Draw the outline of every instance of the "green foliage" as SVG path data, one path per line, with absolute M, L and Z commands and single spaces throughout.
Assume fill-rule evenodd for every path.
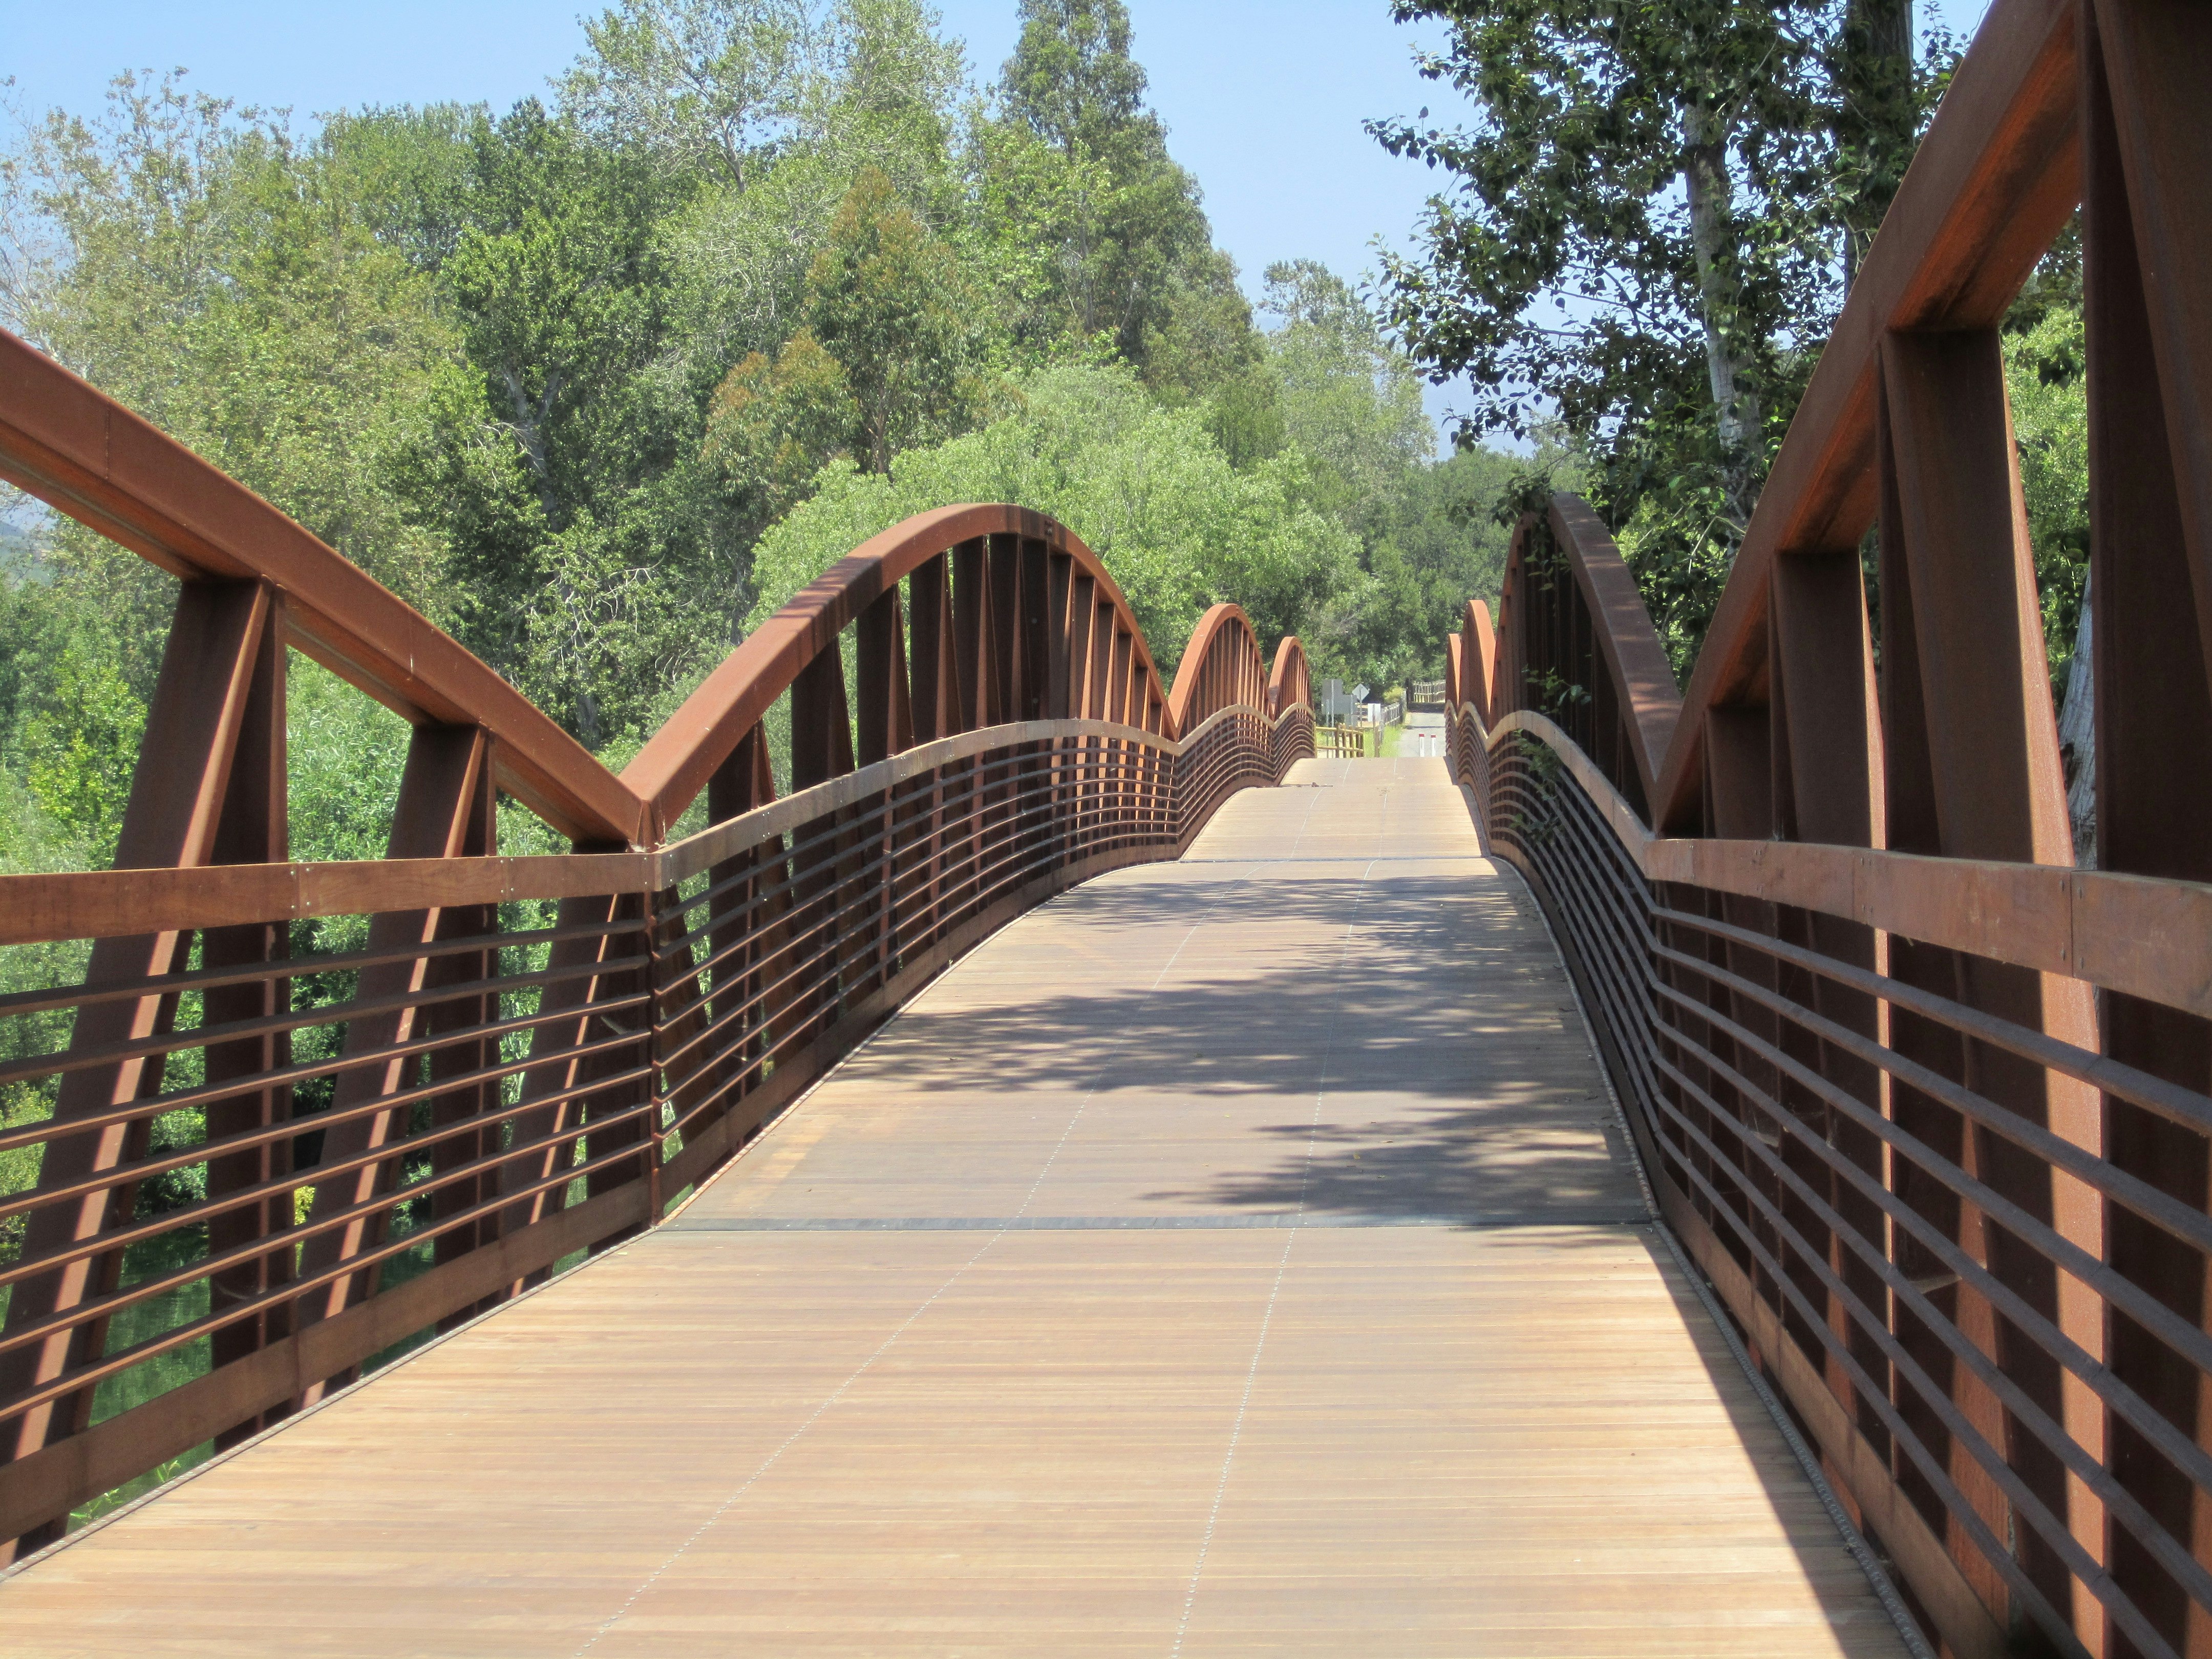
M 1510 535 L 1492 523 L 1488 508 L 1510 461 L 1495 452 L 1469 447 L 1439 465 L 1431 459 L 1435 441 L 1412 364 L 1384 339 L 1372 313 L 1340 279 L 1313 261 L 1292 261 L 1268 267 L 1263 311 L 1278 325 L 1266 338 L 1266 365 L 1282 446 L 1306 458 L 1308 501 L 1349 528 L 1358 539 L 1366 580 L 1356 603 L 1310 617 L 1301 637 L 1357 676 L 1386 685 L 1437 672 L 1444 641 L 1469 596 L 1496 597 Z
M 413 167 L 447 185 L 437 199 L 402 204 L 434 212 L 441 234 L 417 236 L 459 324 L 464 352 L 435 384 L 404 481 L 416 519 L 442 532 L 457 629 L 463 639 L 542 704 L 564 714 L 586 744 L 597 744 L 651 688 L 634 683 L 640 670 L 651 680 L 690 651 L 700 601 L 726 573 L 729 550 L 715 537 L 715 497 L 697 460 L 699 398 L 663 367 L 670 286 L 656 227 L 689 189 L 636 154 L 605 151 L 529 100 L 498 122 L 479 114 L 447 134 L 416 127 L 404 135 L 446 153 Z
M 792 125 L 799 91 L 801 64 L 811 45 L 811 19 L 795 0 L 752 0 L 734 6 L 717 0 L 623 0 L 617 8 L 584 20 L 589 52 L 562 80 L 563 102 L 582 125 L 611 145 L 635 145 L 655 154 L 672 170 L 714 168 L 743 190 L 762 151 Z
M 1119 0 L 1021 0 L 1019 13 L 1023 26 L 1015 54 L 1006 64 L 1002 82 L 1009 114 L 1063 152 L 1080 145 L 1103 155 L 1130 143 L 1141 143 L 1159 130 L 1142 106 L 1147 76 L 1130 56 L 1131 31 L 1126 8 Z
M 1269 634 L 1299 631 L 1322 664 L 1389 683 L 1433 660 L 1467 592 L 1492 589 L 1501 542 L 1474 501 L 1501 463 L 1480 452 L 1436 465 L 1412 370 L 1345 283 L 1310 263 L 1271 270 L 1262 331 L 1152 111 L 1121 0 L 1027 0 L 1019 46 L 987 93 L 921 0 L 623 0 L 586 21 L 586 50 L 547 102 L 346 111 L 307 131 L 164 81 L 120 80 L 98 117 L 52 114 L 0 159 L 0 311 L 7 322 L 276 503 L 459 637 L 616 764 L 781 592 L 794 546 L 823 562 L 903 512 L 953 499 L 1009 497 L 1063 516 L 1115 561 L 1158 651 L 1175 653 L 1205 604 L 1236 598 Z M 0 856 L 14 869 L 80 867 L 110 857 L 176 593 L 175 580 L 72 523 L 25 515 L 10 496 L 0 576 Z M 292 848 L 318 860 L 380 855 L 406 739 L 392 716 L 301 660 L 290 678 Z M 552 844 L 540 826 L 503 807 L 509 844 Z M 335 922 L 308 928 L 301 950 L 345 943 Z
M 2086 338 L 2078 234 L 2071 230 L 2046 258 L 2008 317 L 2003 332 L 2005 366 L 2053 693 L 2063 699 L 2087 579 L 2089 547 Z
M 299 860 L 325 862 L 386 857 L 391 823 L 408 747 L 410 729 L 399 717 L 314 663 L 295 653 L 289 657 L 287 692 L 289 821 L 291 856 Z
M 888 177 L 869 167 L 848 192 L 809 273 L 800 327 L 772 361 L 763 353 L 752 353 L 724 379 L 708 418 L 707 451 L 720 465 L 750 481 L 779 511 L 823 462 L 841 452 L 867 472 L 887 472 L 896 453 L 969 426 L 991 398 L 980 300 L 952 248 L 936 238 L 898 198 Z
M 1001 77 L 1002 122 L 979 121 L 972 137 L 981 193 L 998 208 L 1018 251 L 1013 289 L 1021 306 L 1014 330 L 1036 360 L 1049 360 L 1051 341 L 1107 339 L 1123 358 L 1163 385 L 1189 385 L 1193 365 L 1177 352 L 1178 339 L 1206 335 L 1202 313 L 1236 307 L 1233 266 L 1212 247 L 1196 180 L 1168 156 L 1163 125 L 1144 106 L 1145 73 L 1130 56 L 1131 33 L 1122 0 L 1021 0 L 1022 34 Z
M 1372 315 L 1343 281 L 1315 261 L 1297 260 L 1268 266 L 1263 309 L 1279 322 L 1267 341 L 1267 360 L 1275 374 L 1285 440 L 1303 450 L 1315 465 L 1316 504 L 1355 523 L 1388 514 L 1401 481 L 1435 451 L 1435 434 L 1423 410 L 1419 381 L 1409 361 L 1385 343 Z
M 1624 544 L 1679 669 L 1701 640 L 1725 571 L 1855 264 L 1948 75 L 1950 45 L 1939 33 L 1917 69 L 1899 0 L 1702 0 L 1664 7 L 1580 3 L 1580 0 L 1396 0 L 1395 15 L 1448 24 L 1447 46 L 1418 58 L 1423 73 L 1466 97 L 1475 118 L 1463 130 L 1407 121 L 1370 124 L 1386 149 L 1446 171 L 1454 187 L 1430 200 L 1419 257 L 1387 259 L 1388 322 L 1434 379 L 1468 374 L 1477 398 L 1461 438 L 1553 428 L 1584 461 L 1583 486 Z
M 152 684 L 152 665 L 136 629 L 139 617 L 131 603 L 102 606 L 97 580 L 62 569 L 35 555 L 13 569 L 0 570 L 0 765 L 1 786 L 0 868 L 13 872 L 79 868 L 108 861 L 113 854 Z
M 112 858 L 145 722 L 145 704 L 133 695 L 112 659 L 104 659 L 93 640 L 81 636 L 64 642 L 39 704 L 18 728 L 29 794 L 38 808 L 88 848 L 100 862 Z
M 1307 483 L 1303 459 L 1287 453 L 1240 472 L 1211 440 L 1196 410 L 1166 409 L 1148 397 L 1129 371 L 1066 368 L 1044 371 L 1026 383 L 1023 409 L 980 432 L 899 458 L 888 476 L 862 473 L 845 461 L 825 471 L 814 497 L 766 533 L 757 553 L 757 598 L 747 626 L 757 626 L 774 609 L 860 542 L 918 511 L 969 501 L 1010 501 L 1053 515 L 1075 530 L 1103 558 L 1123 587 L 1164 672 L 1169 673 L 1204 608 L 1224 599 L 1243 603 L 1267 643 L 1330 605 L 1357 605 L 1363 585 L 1354 538 L 1340 526 L 1302 501 Z
M 174 76 L 149 86 L 124 76 L 94 121 L 54 112 L 0 164 L 0 215 L 27 257 L 0 263 L 0 308 L 9 325 L 309 526 L 342 552 L 409 598 L 434 606 L 436 542 L 410 522 L 392 475 L 428 383 L 454 343 L 425 281 L 399 252 L 379 241 L 361 197 L 361 179 L 330 137 L 303 145 L 278 118 L 185 92 Z M 58 553 L 95 562 L 103 555 L 72 527 L 60 534 Z

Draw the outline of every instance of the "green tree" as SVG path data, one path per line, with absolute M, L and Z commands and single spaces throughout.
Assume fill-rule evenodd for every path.
M 115 82 L 97 118 L 50 113 L 0 165 L 0 217 L 15 256 L 0 263 L 0 313 L 11 327 L 281 507 L 400 593 L 434 613 L 439 608 L 437 541 L 410 521 L 396 471 L 413 434 L 410 410 L 454 354 L 456 341 L 420 272 L 378 238 L 342 149 L 326 137 L 302 145 L 280 119 L 187 91 L 175 76 L 149 85 L 127 74 Z M 112 556 L 72 526 L 60 534 L 57 556 L 82 563 Z M 118 582 L 138 566 L 133 557 L 115 567 Z
M 1443 50 L 1419 57 L 1421 72 L 1466 97 L 1476 118 L 1464 130 L 1390 120 L 1370 125 L 1386 149 L 1446 171 L 1454 189 L 1431 199 L 1419 258 L 1387 257 L 1387 320 L 1433 379 L 1468 375 L 1476 399 L 1462 428 L 1468 437 L 1554 425 L 1589 459 L 1587 484 L 1622 541 L 1680 664 L 1695 651 L 1726 568 L 1839 301 L 1850 255 L 1880 216 L 1942 76 L 1897 67 L 1898 0 L 1706 0 L 1662 8 L 1604 0 L 1528 0 L 1504 7 L 1469 0 L 1397 0 L 1396 16 L 1440 20 L 1451 31 Z
M 1024 239 L 1051 252 L 1030 292 L 1031 313 L 1017 331 L 1034 340 L 1108 338 L 1124 360 L 1150 372 L 1159 344 L 1205 327 L 1188 313 L 1237 306 L 1234 268 L 1213 249 L 1196 181 L 1168 155 L 1164 125 L 1142 103 L 1146 76 L 1132 56 L 1128 17 L 1121 0 L 1021 0 L 1022 33 L 1000 78 L 1001 121 L 982 125 L 975 135 L 975 166 L 985 176 L 984 191 L 1005 204 Z M 1167 354 L 1162 365 L 1170 385 L 1190 381 L 1189 365 Z
M 2011 308 L 2002 331 L 2008 386 L 2053 690 L 2063 696 L 2067 689 L 2087 592 L 2090 545 L 2087 454 L 2087 357 L 2079 221 L 2052 247 Z
M 416 517 L 443 536 L 460 636 L 594 747 L 636 717 L 668 674 L 709 644 L 702 617 L 724 612 L 738 553 L 722 525 L 715 476 L 697 459 L 704 394 L 667 370 L 671 283 L 660 228 L 696 187 L 638 151 L 607 151 L 531 100 L 496 121 L 479 112 L 450 138 L 418 135 L 461 153 L 404 171 L 449 183 L 432 198 L 435 234 L 416 236 L 463 338 L 464 356 L 432 388 L 406 479 Z
M 898 198 L 888 177 L 869 167 L 848 191 L 810 271 L 799 329 L 774 357 L 756 351 L 732 369 L 716 393 L 708 427 L 708 453 L 761 495 L 771 515 L 792 501 L 824 460 L 842 453 L 864 471 L 886 473 L 898 453 L 970 425 L 991 398 L 982 307 L 952 247 L 933 236 Z
M 773 145 L 795 122 L 816 39 L 814 24 L 801 0 L 623 0 L 585 23 L 588 52 L 560 82 L 563 107 L 611 147 L 641 146 L 659 153 L 672 167 L 714 169 L 741 191 Z
M 669 361 L 704 403 L 732 367 L 754 351 L 773 356 L 798 326 L 813 261 L 828 240 L 839 208 L 863 170 L 878 169 L 933 234 L 955 242 L 967 267 L 976 268 L 969 207 L 951 143 L 963 66 L 957 46 L 938 39 L 934 15 L 912 0 L 844 0 L 817 37 L 804 81 L 794 89 L 795 118 L 771 151 L 760 156 L 742 191 L 713 173 L 664 228 L 672 279 Z
M 1009 113 L 1065 155 L 1080 149 L 1110 158 L 1127 149 L 1140 155 L 1164 137 L 1158 120 L 1143 106 L 1147 76 L 1130 55 L 1132 34 L 1126 7 L 1118 0 L 1020 0 L 1021 35 L 1002 76 Z
M 1433 456 L 1437 439 L 1422 405 L 1419 378 L 1409 360 L 1385 340 L 1373 314 L 1343 281 L 1317 262 L 1297 259 L 1268 266 L 1262 308 L 1277 324 L 1267 340 L 1267 357 L 1277 380 L 1286 438 L 1304 451 L 1315 466 L 1319 503 L 1367 536 L 1387 517 L 1411 473 Z
M 865 473 L 843 460 L 826 470 L 809 500 L 767 532 L 757 552 L 757 598 L 748 626 L 756 626 L 792 594 L 868 536 L 927 508 L 967 501 L 1015 501 L 1060 519 L 1099 552 L 1124 589 L 1164 672 L 1169 674 L 1204 608 L 1223 599 L 1243 604 L 1267 643 L 1333 609 L 1357 609 L 1363 580 L 1355 539 L 1338 524 L 1305 502 L 1304 461 L 1292 451 L 1240 471 L 1211 440 L 1197 408 L 1167 409 L 1146 393 L 1128 368 L 1063 366 L 1037 373 L 1024 384 L 1020 408 L 981 430 L 896 458 L 889 474 Z
M 436 307 L 431 279 L 380 236 L 359 168 L 331 131 L 301 143 L 280 119 L 187 92 L 176 76 L 149 83 L 125 76 L 90 119 L 55 112 L 31 127 L 0 165 L 0 307 L 10 326 L 268 498 L 433 617 L 449 617 L 441 538 L 412 515 L 402 477 L 429 390 L 458 357 L 459 336 Z M 88 867 L 111 858 L 177 590 L 175 580 L 70 520 L 46 522 L 0 576 L 0 790 L 13 804 L 0 830 L 0 863 L 14 868 Z
M 95 637 L 81 635 L 65 641 L 47 682 L 19 730 L 29 793 L 43 811 L 86 844 L 96 861 L 105 864 L 112 857 L 146 718 L 146 703 L 133 693 L 112 656 L 100 649 Z
M 863 172 L 841 205 L 827 243 L 810 271 L 807 325 L 845 370 L 854 410 L 854 450 L 868 471 L 886 471 L 894 453 L 927 434 L 963 422 L 987 394 L 978 374 L 985 346 L 975 296 L 952 249 L 933 237 L 897 198 L 887 177 L 872 167 Z
M 1317 262 L 1298 259 L 1269 266 L 1261 310 L 1273 326 L 1264 338 L 1284 443 L 1307 459 L 1308 499 L 1357 537 L 1365 581 L 1346 596 L 1352 602 L 1319 612 L 1306 623 L 1309 634 L 1329 640 L 1349 671 L 1377 684 L 1394 684 L 1436 672 L 1444 640 L 1468 596 L 1495 597 L 1507 538 L 1490 509 L 1518 465 L 1513 458 L 1478 447 L 1464 449 L 1440 465 L 1435 461 L 1436 432 L 1423 408 L 1419 376 L 1409 359 L 1386 339 L 1372 311 L 1346 283 Z
M 1916 147 L 1924 98 L 1914 62 L 1911 0 L 1849 0 L 1832 52 L 1838 171 L 1845 183 L 1841 210 L 1845 281 L 1854 276 L 1883 218 Z

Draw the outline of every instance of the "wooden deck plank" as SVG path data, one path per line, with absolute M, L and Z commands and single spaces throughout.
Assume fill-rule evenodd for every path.
M 1560 967 L 1523 894 L 1480 857 L 1463 800 L 1436 763 L 1306 763 L 1286 788 L 1239 795 L 1181 865 L 1125 870 L 1062 896 L 957 965 L 666 1226 L 418 1355 L 0 1583 L 0 1622 L 11 1655 L 656 1656 L 722 1655 L 1897 1655 L 1899 1638 L 1672 1262 L 1654 1243 Z

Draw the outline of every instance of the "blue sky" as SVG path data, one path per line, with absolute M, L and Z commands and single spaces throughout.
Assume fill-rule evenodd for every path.
M 1425 169 L 1388 157 L 1360 129 L 1363 118 L 1415 112 L 1435 91 L 1412 70 L 1411 48 L 1436 32 L 1394 26 L 1382 0 L 1131 0 L 1136 54 L 1151 76 L 1152 101 L 1170 126 L 1171 151 L 1201 179 L 1218 241 L 1237 258 L 1252 292 L 1269 261 L 1310 256 L 1352 277 L 1372 266 L 1374 237 L 1402 245 L 1433 185 Z M 109 78 L 125 68 L 187 68 L 198 89 L 268 106 L 289 106 L 300 116 L 368 103 L 485 100 L 499 108 L 538 90 L 575 58 L 582 41 L 576 0 L 392 0 L 334 4 L 312 0 L 0 0 L 0 75 L 21 111 L 95 110 Z M 965 40 L 973 70 L 993 76 L 1015 42 L 1015 0 L 939 0 L 947 32 Z M 1918 15 L 1966 33 L 1979 21 L 1987 0 L 1919 0 Z M 1449 391 L 1431 392 L 1432 413 L 1449 406 Z

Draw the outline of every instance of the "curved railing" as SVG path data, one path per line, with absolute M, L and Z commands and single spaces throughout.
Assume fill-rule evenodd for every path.
M 1519 526 L 1493 645 L 1472 611 L 1449 657 L 1452 766 L 1476 794 L 1490 848 L 1529 879 L 1565 948 L 1666 1219 L 1717 1291 L 1927 1626 L 1953 1652 L 2197 1655 L 2212 1635 L 2212 136 L 2197 111 L 2212 64 L 2212 8 L 2155 0 L 1998 0 L 1965 60 L 1865 264 L 1771 475 L 1685 694 L 1679 696 L 1627 570 L 1588 508 L 1565 496 Z M 2079 202 L 2087 270 L 2099 869 L 2075 866 L 1996 324 Z M 1870 611 L 1860 544 L 1873 527 L 1880 547 Z
M 908 520 L 837 562 L 736 648 L 617 778 L 476 658 L 272 507 L 19 342 L 0 333 L 0 474 L 184 578 L 112 872 L 0 878 L 0 946 L 64 946 L 84 968 L 0 1000 L 14 1044 L 0 1060 L 0 1158 L 36 1178 L 0 1197 L 0 1533 L 19 1553 L 57 1537 L 74 1509 L 205 1444 L 228 1447 L 357 1376 L 365 1366 L 652 1224 L 916 989 L 1020 911 L 1097 872 L 1178 854 L 1230 793 L 1274 781 L 1314 747 L 1302 650 L 1283 641 L 1271 675 L 1247 617 L 1224 605 L 1203 617 L 1169 692 L 1126 600 L 1098 558 L 1064 526 L 1012 506 L 955 507 Z M 341 866 L 287 861 L 284 696 L 286 647 L 296 647 L 405 716 L 413 726 L 386 860 Z M 569 855 L 501 857 L 493 806 L 507 793 L 572 840 Z M 703 829 L 669 838 L 703 793 Z

